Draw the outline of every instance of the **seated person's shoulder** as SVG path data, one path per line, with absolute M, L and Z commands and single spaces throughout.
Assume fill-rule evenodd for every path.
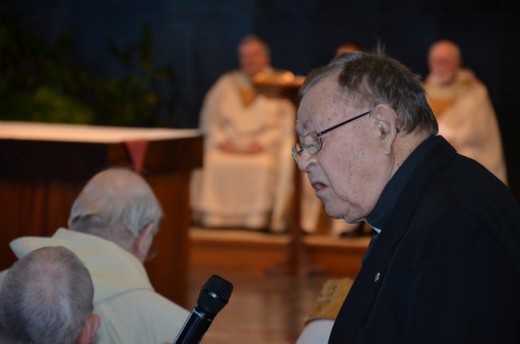
M 9 270 L 3 270 L 5 271 L 0 271 L 0 290 L 2 287 L 3 281 L 8 271 Z
M 334 320 L 330 319 L 315 319 L 306 325 L 306 326 L 298 338 L 296 344 L 321 344 L 319 343 L 327 344 L 330 336 L 334 322 Z
M 102 322 L 98 335 L 101 343 L 128 343 L 132 342 L 137 343 L 163 343 L 170 339 L 173 339 L 181 329 L 185 321 L 189 315 L 189 311 L 185 309 L 159 294 L 151 290 L 143 289 L 126 293 L 97 304 L 95 306 L 94 312 L 100 315 Z
M 167 330 L 171 327 L 180 327 L 188 316 L 189 312 L 185 309 L 152 290 L 144 289 L 119 294 L 96 303 L 94 307 L 94 312 L 100 316 L 104 324 L 114 324 L 116 327 L 120 325 L 128 329 L 129 324 L 133 324 L 139 323 L 142 327 L 149 328 L 158 328 Z M 126 319 L 126 324 L 120 324 L 120 319 Z M 136 330 L 131 326 L 130 332 Z

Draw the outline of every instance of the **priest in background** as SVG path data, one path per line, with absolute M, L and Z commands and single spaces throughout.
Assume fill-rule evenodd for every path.
M 460 154 L 470 157 L 483 165 L 503 182 L 507 184 L 507 171 L 503 150 L 500 130 L 496 115 L 486 87 L 475 75 L 470 69 L 462 67 L 462 58 L 460 48 L 454 42 L 447 40 L 439 40 L 430 47 L 428 55 L 428 64 L 430 71 L 423 85 L 427 94 L 427 99 L 436 117 L 439 127 L 439 134 L 446 138 L 456 149 Z
M 280 218 L 284 213 L 274 206 L 287 207 L 285 200 L 291 189 L 288 185 L 288 175 L 292 175 L 294 167 L 291 162 L 290 149 L 294 141 L 294 131 L 295 111 L 294 106 L 287 98 L 273 97 L 259 93 L 253 84 L 253 78 L 276 72 L 270 65 L 270 53 L 267 44 L 256 36 L 251 35 L 243 38 L 238 47 L 239 69 L 230 71 L 221 76 L 208 92 L 204 100 L 200 116 L 200 127 L 205 137 L 205 147 L 203 168 L 195 172 L 192 179 L 191 202 L 195 224 L 207 227 L 246 228 L 256 230 L 270 229 L 275 231 L 284 229 L 285 224 Z M 272 218 L 272 212 L 279 214 L 277 218 Z

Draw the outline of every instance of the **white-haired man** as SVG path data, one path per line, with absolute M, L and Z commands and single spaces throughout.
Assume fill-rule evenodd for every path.
M 95 292 L 94 299 L 94 311 L 101 317 L 101 325 L 98 334 L 100 343 L 164 343 L 177 336 L 190 312 L 155 292 L 149 280 L 143 264 L 147 257 L 162 216 L 162 209 L 151 188 L 141 176 L 129 170 L 120 168 L 111 168 L 97 174 L 89 181 L 76 199 L 71 210 L 68 223 L 70 229 L 61 228 L 51 237 L 25 237 L 16 239 L 10 244 L 13 251 L 19 258 L 39 247 L 60 245 L 69 248 L 85 263 L 92 277 Z
M 0 342 L 6 344 L 22 343 L 89 344 L 94 340 L 100 321 L 98 316 L 93 313 L 93 298 L 94 292 L 93 285 L 89 272 L 76 255 L 67 248 L 59 247 L 42 247 L 29 253 L 13 264 L 6 274 L 0 293 Z

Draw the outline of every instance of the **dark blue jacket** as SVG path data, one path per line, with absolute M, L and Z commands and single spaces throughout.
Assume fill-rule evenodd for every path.
M 433 146 L 419 164 L 406 184 L 387 222 L 362 266 L 334 324 L 329 343 L 395 343 L 401 344 L 434 343 L 444 344 L 453 343 L 484 344 L 497 343 L 520 343 L 520 206 L 510 190 L 483 167 L 474 161 L 461 156 L 441 137 L 435 137 Z

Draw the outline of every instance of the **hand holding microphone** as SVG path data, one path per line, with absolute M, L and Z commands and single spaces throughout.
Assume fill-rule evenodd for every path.
M 199 343 L 212 322 L 217 313 L 226 305 L 233 290 L 233 284 L 217 275 L 213 275 L 202 287 L 196 304 L 173 343 L 176 344 L 195 344 Z

